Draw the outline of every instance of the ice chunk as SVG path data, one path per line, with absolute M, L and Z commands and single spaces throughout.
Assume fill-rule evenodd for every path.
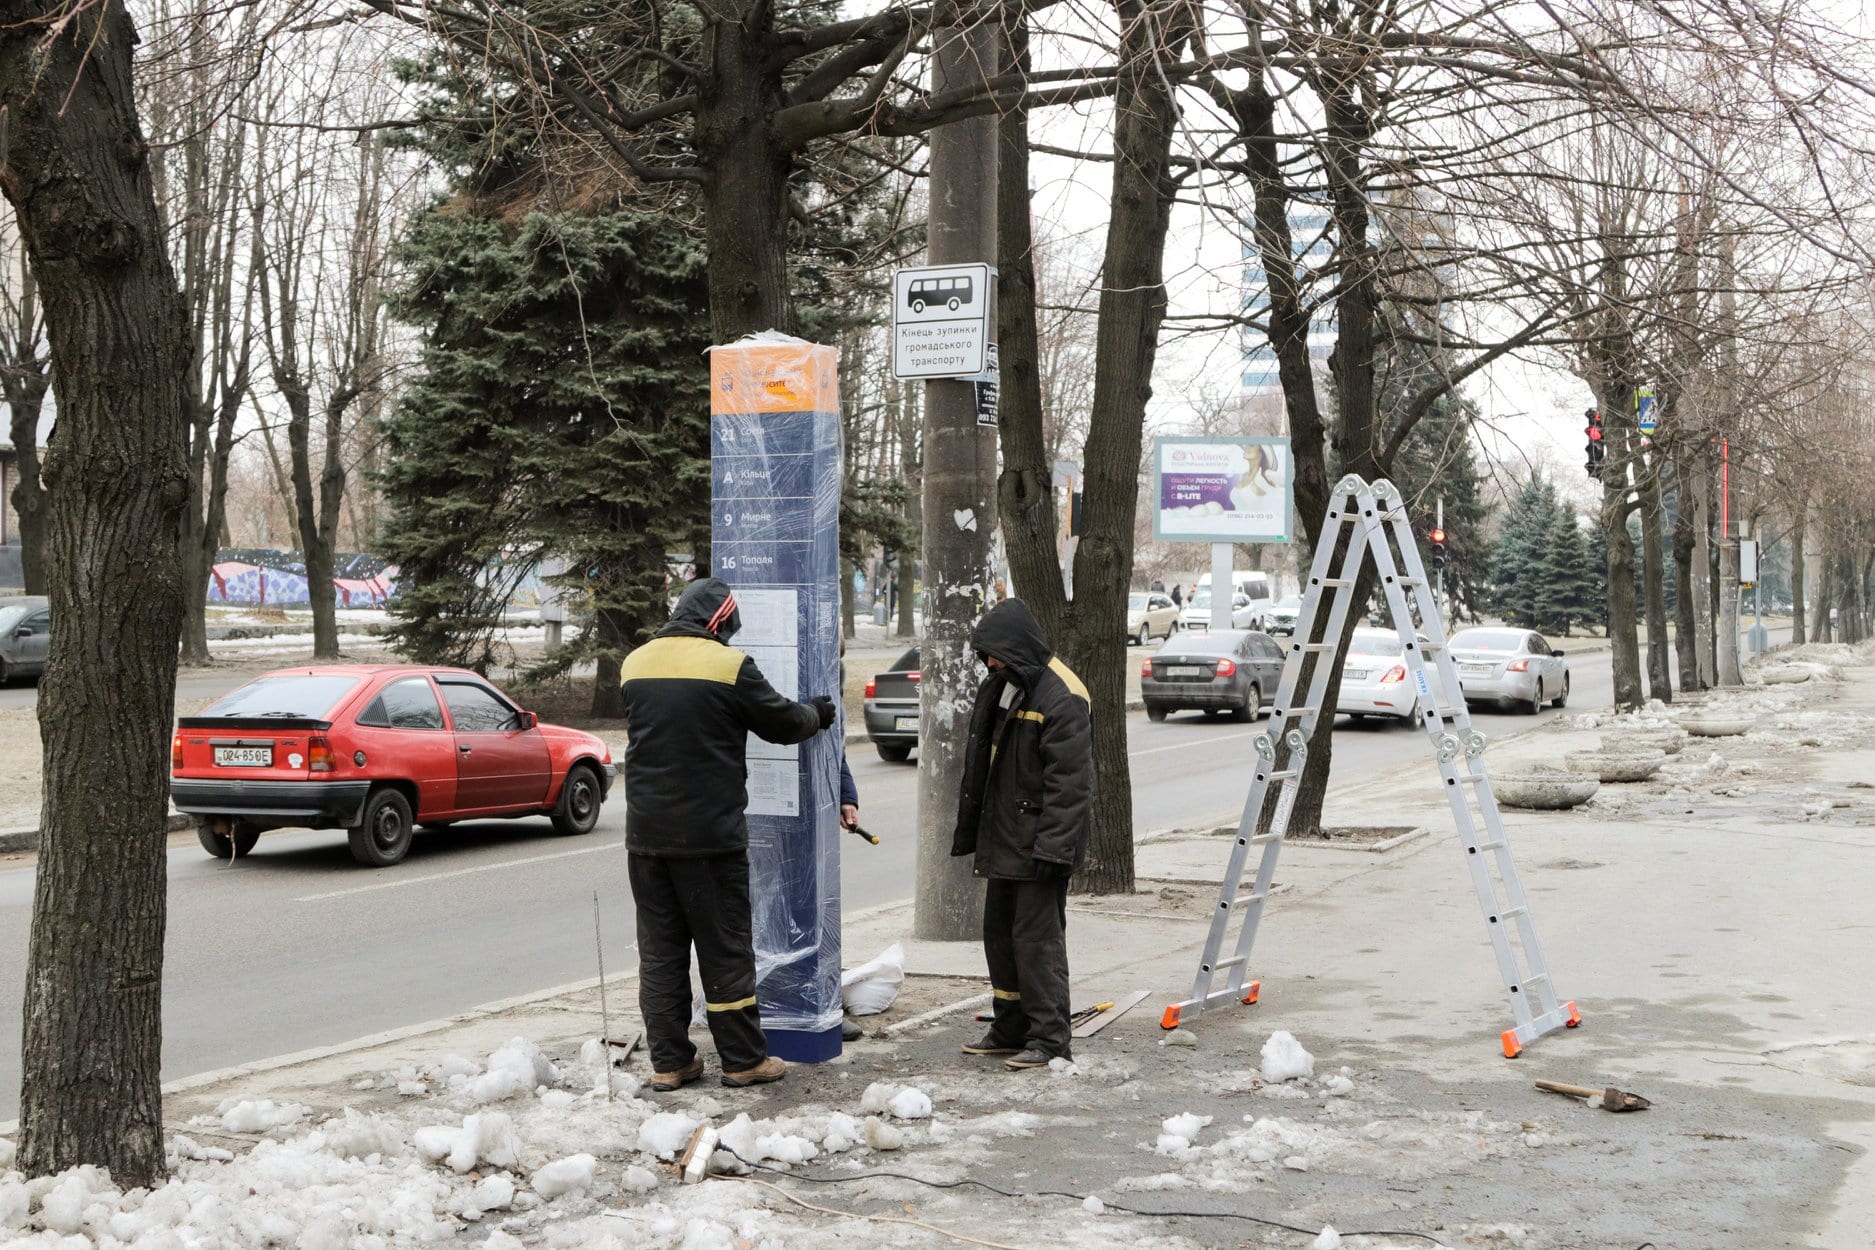
M 468 1115 L 459 1129 L 442 1126 L 421 1128 L 413 1135 L 412 1144 L 423 1158 L 432 1163 L 442 1162 L 459 1174 L 466 1174 L 482 1163 L 499 1168 L 511 1168 L 517 1165 L 520 1144 L 511 1119 L 503 1113 L 490 1112 Z
M 542 1106 L 549 1109 L 563 1109 L 576 1101 L 576 1095 L 564 1090 L 544 1089 L 540 1092 L 539 1102 Z
M 876 1150 L 885 1151 L 899 1150 L 903 1144 L 903 1135 L 897 1127 L 874 1115 L 866 1120 L 863 1127 L 864 1137 L 867 1145 Z
M 92 1165 L 82 1165 L 62 1173 L 49 1188 L 40 1195 L 40 1221 L 48 1231 L 64 1234 L 80 1234 L 88 1224 L 105 1220 L 115 1209 L 119 1195 L 105 1171 Z
M 664 1160 L 674 1160 L 688 1145 L 701 1121 L 681 1112 L 659 1112 L 650 1117 L 639 1127 L 638 1148 Z
M 501 1210 L 509 1208 L 513 1203 L 516 1190 L 513 1180 L 506 1175 L 497 1173 L 484 1178 L 475 1185 L 470 1194 L 469 1201 L 478 1211 Z
M 1305 1156 L 1293 1155 L 1282 1159 L 1282 1166 L 1286 1169 L 1305 1172 L 1309 1170 L 1309 1161 Z
M 592 1154 L 583 1152 L 549 1163 L 534 1172 L 529 1181 L 535 1191 L 543 1197 L 550 1200 L 568 1193 L 582 1192 L 592 1185 L 596 1170 L 596 1159 Z
M 654 1171 L 638 1165 L 632 1165 L 626 1169 L 621 1179 L 622 1188 L 635 1193 L 646 1193 L 658 1188 L 661 1179 Z
M 1332 1225 L 1325 1225 L 1319 1234 L 1310 1244 L 1310 1250 L 1339 1250 L 1342 1240 L 1340 1235 Z
M 750 1118 L 745 1112 L 737 1116 L 731 1123 L 720 1130 L 718 1137 L 718 1146 L 729 1151 L 743 1162 L 750 1163 L 758 1162 L 760 1158 L 757 1144 L 758 1134 Z
M 1101 1215 L 1105 1213 L 1106 1209 L 1104 1202 L 1095 1195 L 1088 1195 L 1083 1202 L 1083 1208 L 1089 1213 L 1095 1215 Z
M 1178 1134 L 1162 1134 L 1158 1135 L 1154 1149 L 1156 1154 L 1167 1155 L 1176 1155 L 1190 1148 L 1191 1140 Z
M 1071 1060 L 1058 1056 L 1050 1059 L 1048 1066 L 1049 1070 L 1055 1074 L 1071 1076 L 1080 1074 L 1080 1068 Z
M 1162 1132 L 1188 1139 L 1195 1139 L 1199 1131 L 1213 1122 L 1213 1117 L 1188 1112 L 1173 1116 L 1162 1122 Z
M 803 1163 L 817 1156 L 819 1152 L 814 1144 L 803 1137 L 785 1134 L 769 1134 L 758 1138 L 757 1149 L 760 1157 L 791 1165 Z
M 862 1114 L 877 1115 L 884 1114 L 888 1111 L 890 1100 L 903 1088 L 890 1083 L 876 1082 L 869 1085 L 862 1095 L 859 1109 Z
M 1262 1047 L 1261 1071 L 1265 1079 L 1272 1082 L 1281 1082 L 1312 1075 L 1314 1068 L 1314 1057 L 1287 1031 L 1275 1031 Z
M 470 1082 L 468 1090 L 470 1098 L 479 1103 L 503 1100 L 557 1081 L 558 1073 L 533 1041 L 518 1037 L 489 1056 L 487 1071 Z
M 1324 1085 L 1326 1092 L 1332 1096 L 1345 1096 L 1352 1093 L 1354 1088 L 1353 1082 L 1344 1075 L 1336 1075 L 1328 1078 Z
M 225 1131 L 241 1133 L 259 1133 L 297 1122 L 311 1113 L 307 1107 L 294 1103 L 275 1104 L 271 1099 L 240 1101 L 220 1111 L 220 1122 Z
M 895 1118 L 903 1120 L 916 1120 L 929 1118 L 932 1113 L 933 1105 L 930 1098 L 924 1092 L 913 1087 L 905 1087 L 888 1101 L 888 1109 Z

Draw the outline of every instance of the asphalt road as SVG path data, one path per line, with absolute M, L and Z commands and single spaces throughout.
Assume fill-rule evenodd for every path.
M 544 819 L 476 823 L 418 836 L 406 862 L 375 872 L 352 864 L 342 831 L 266 834 L 252 856 L 228 866 L 178 838 L 169 854 L 170 906 L 166 956 L 164 1076 L 168 1079 L 345 1040 L 595 975 L 592 892 L 599 892 L 609 973 L 634 967 L 633 914 L 625 878 L 622 804 L 615 793 L 596 832 L 576 840 L 556 837 Z M 1235 819 L 1247 791 L 1250 742 L 1261 727 L 1187 713 L 1153 725 L 1137 712 L 1129 717 L 1136 826 L 1141 832 Z M 843 904 L 853 910 L 906 897 L 913 883 L 916 767 L 882 762 L 864 743 L 849 747 L 866 826 L 884 840 L 875 848 L 853 838 L 842 843 Z M 17 1108 L 21 1002 L 34 872 L 27 866 L 0 874 L 0 1119 Z M 1343 720 L 1335 748 L 1335 777 L 1351 781 L 1428 756 L 1424 736 L 1402 728 Z M 1574 658 L 1571 709 L 1607 706 L 1612 696 L 1608 655 Z M 1494 736 L 1530 727 L 1556 714 L 1547 710 L 1538 717 L 1479 713 L 1479 726 Z

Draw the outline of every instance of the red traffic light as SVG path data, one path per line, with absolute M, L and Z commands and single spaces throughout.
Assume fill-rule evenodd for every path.
M 1445 530 L 1438 528 L 1431 530 L 1428 536 L 1431 542 L 1437 544 L 1445 543 L 1447 535 Z

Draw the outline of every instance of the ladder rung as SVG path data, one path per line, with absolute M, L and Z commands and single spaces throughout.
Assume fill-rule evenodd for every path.
M 1331 587 L 1344 588 L 1353 586 L 1353 579 L 1325 577 L 1318 580 L 1312 584 L 1323 587 Z
M 1329 642 L 1298 644 L 1292 649 L 1304 653 L 1319 653 L 1333 651 L 1337 644 Z
M 1275 710 L 1274 715 L 1284 715 L 1299 718 L 1309 715 L 1319 710 L 1319 705 L 1310 705 L 1291 708 L 1285 711 L 1280 709 Z
M 1248 957 L 1244 955 L 1236 955 L 1218 962 L 1212 966 L 1213 974 L 1244 964 Z
M 1510 919 L 1522 916 L 1528 914 L 1528 910 L 1527 906 L 1518 906 L 1503 910 L 1498 915 L 1500 919 Z
M 1232 910 L 1240 909 L 1251 904 L 1262 900 L 1268 896 L 1264 893 L 1254 893 L 1240 896 L 1231 903 Z
M 1549 974 L 1545 972 L 1530 976 L 1524 978 L 1521 984 L 1526 987 L 1537 984 L 1547 984 L 1549 981 Z
M 1298 776 L 1298 769 L 1286 769 L 1265 774 L 1265 782 L 1274 782 L 1286 780 Z
M 1397 584 L 1401 586 L 1423 586 L 1427 585 L 1426 579 L 1422 577 L 1406 576 L 1400 576 L 1395 579 Z
M 1486 843 L 1482 843 L 1475 849 L 1479 851 L 1488 851 L 1502 849 L 1508 844 L 1504 841 L 1500 840 Z
M 1281 840 L 1284 835 L 1277 833 L 1266 833 L 1251 837 L 1247 840 L 1246 845 L 1262 845 Z

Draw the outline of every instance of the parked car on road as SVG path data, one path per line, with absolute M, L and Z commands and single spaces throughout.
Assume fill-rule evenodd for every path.
M 1264 631 L 1272 636 L 1293 636 L 1302 604 L 1301 595 L 1290 595 L 1274 602 L 1264 610 L 1261 626 Z
M 608 746 L 591 733 L 539 722 L 478 675 L 467 670 L 406 665 L 352 665 L 281 670 L 263 675 L 218 700 L 199 715 L 179 717 L 172 745 L 172 799 L 178 810 L 198 817 L 198 839 L 208 852 L 223 858 L 251 851 L 262 832 L 283 827 L 347 829 L 353 858 L 369 867 L 395 864 L 407 855 L 417 823 L 433 829 L 466 819 L 547 815 L 559 834 L 582 835 L 594 829 L 615 771 Z
M 1570 687 L 1570 675 L 1564 652 L 1553 648 L 1539 633 L 1514 628 L 1467 628 L 1451 637 L 1448 648 L 1457 667 L 1460 685 L 1467 701 L 1492 700 L 1535 714 L 1547 700 L 1559 708 L 1566 705 Z
M 1207 586 L 1194 590 L 1183 611 L 1181 619 L 1181 627 L 1186 630 L 1208 630 L 1212 629 L 1211 606 L 1211 591 Z M 1231 617 L 1232 629 L 1247 630 L 1255 627 L 1257 613 L 1250 596 L 1239 593 L 1233 599 Z
M 0 597 L 0 686 L 17 678 L 36 677 L 43 673 L 47 661 L 50 629 L 50 612 L 48 600 L 41 596 Z
M 1136 592 L 1129 593 L 1127 632 L 1128 640 L 1143 645 L 1149 643 L 1154 636 L 1169 638 L 1179 627 L 1180 610 L 1166 594 L 1155 592 Z
M 1280 646 L 1261 631 L 1225 631 L 1187 631 L 1165 641 L 1156 654 L 1141 664 L 1141 693 L 1149 719 L 1162 722 L 1170 712 L 1196 708 L 1211 712 L 1228 711 L 1239 721 L 1253 720 L 1266 698 L 1275 694 L 1284 659 Z
M 1398 634 L 1391 630 L 1359 628 L 1354 632 L 1346 655 L 1337 705 L 1339 711 L 1357 718 L 1370 714 L 1415 721 L 1420 715 L 1423 693 L 1417 690 L 1405 661 L 1404 649 Z M 1429 694 L 1435 696 L 1440 707 L 1450 707 L 1436 665 L 1429 661 L 1425 666 Z
M 915 646 L 903 653 L 889 670 L 876 675 L 864 686 L 864 717 L 868 736 L 881 758 L 889 762 L 905 762 L 918 745 L 919 729 L 919 683 L 921 679 L 919 650 Z

